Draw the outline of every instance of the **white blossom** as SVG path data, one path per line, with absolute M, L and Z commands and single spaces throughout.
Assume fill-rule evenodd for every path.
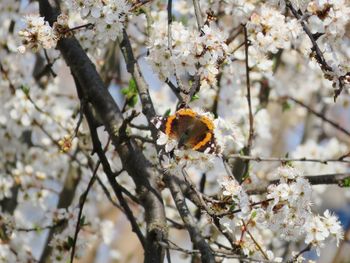
M 19 51 L 21 52 L 25 51 L 25 48 L 28 48 L 35 52 L 38 51 L 39 47 L 42 47 L 46 49 L 54 48 L 56 46 L 58 38 L 51 26 L 44 19 L 44 17 L 40 17 L 35 15 L 31 15 L 25 17 L 26 28 L 18 33 L 21 38 L 23 38 L 22 42 L 23 46 L 19 47 Z

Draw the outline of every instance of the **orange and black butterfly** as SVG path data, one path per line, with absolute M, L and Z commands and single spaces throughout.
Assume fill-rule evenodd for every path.
M 190 149 L 206 153 L 213 154 L 220 154 L 220 148 L 216 141 L 214 134 L 214 124 L 212 120 L 206 116 L 199 114 L 191 109 L 187 108 L 179 109 L 175 114 L 166 117 L 157 116 L 150 121 L 154 124 L 157 129 L 166 134 L 169 138 L 174 139 L 178 142 L 178 148 Z

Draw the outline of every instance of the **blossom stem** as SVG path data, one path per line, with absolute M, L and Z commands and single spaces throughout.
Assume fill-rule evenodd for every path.
M 60 33 L 64 34 L 77 30 L 84 28 L 91 29 L 95 26 L 94 25 L 93 23 L 89 23 L 85 24 L 71 28 L 66 30 Z
M 247 234 L 248 234 L 259 250 L 262 254 L 266 260 L 268 260 L 268 256 L 266 254 L 263 250 L 261 246 L 259 244 L 255 239 L 248 229 L 246 229 Z

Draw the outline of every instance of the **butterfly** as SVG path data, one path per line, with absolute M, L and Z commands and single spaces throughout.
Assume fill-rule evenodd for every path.
M 212 120 L 206 116 L 198 113 L 193 110 L 189 108 L 183 108 L 175 112 L 175 114 L 166 117 L 158 116 L 153 118 L 151 122 L 157 129 L 166 134 L 169 138 L 177 141 L 178 143 L 177 148 L 192 149 L 201 152 L 212 154 L 220 154 L 220 148 L 216 141 L 214 133 L 214 124 Z

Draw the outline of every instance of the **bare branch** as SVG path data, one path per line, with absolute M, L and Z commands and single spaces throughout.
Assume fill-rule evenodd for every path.
M 245 42 L 244 41 L 245 51 L 245 55 L 246 75 L 246 79 L 247 95 L 247 99 L 249 111 L 249 134 L 246 152 L 249 156 L 251 150 L 254 133 L 254 119 L 252 110 L 251 99 L 251 95 L 250 88 L 251 90 L 250 83 L 250 76 L 249 71 L 250 73 L 248 54 L 249 43 L 246 26 L 243 27 Z
M 81 224 L 83 208 L 90 190 L 96 180 L 97 175 L 97 171 L 101 163 L 99 160 L 96 165 L 91 178 L 86 189 L 80 197 L 79 200 L 79 211 L 77 219 L 75 231 L 72 244 L 72 248 L 70 258 L 70 262 L 73 263 L 75 252 L 76 244 L 79 232 L 81 228 Z M 107 150 L 109 143 L 110 142 L 108 142 L 105 149 Z
M 301 101 L 297 99 L 290 96 L 287 96 L 283 98 L 282 99 L 286 98 L 294 102 L 308 110 L 311 113 L 315 115 L 324 121 L 328 123 L 336 129 L 340 131 L 348 136 L 350 136 L 350 131 L 349 131 L 344 128 L 339 124 L 333 121 L 328 118 L 323 114 L 316 111 Z
M 315 162 L 325 164 L 332 162 L 350 163 L 350 160 L 345 160 L 345 158 L 332 158 L 326 159 L 312 158 L 308 158 L 304 157 L 298 158 L 277 157 L 266 157 L 252 156 L 236 154 L 233 154 L 226 157 L 228 159 L 234 158 L 238 159 L 255 161 L 258 162 L 279 162 L 283 163 L 292 162 Z
M 164 174 L 164 179 L 171 192 L 172 195 L 179 213 L 190 235 L 192 243 L 198 248 L 201 253 L 201 258 L 204 263 L 210 262 L 214 263 L 215 259 L 212 252 L 210 247 L 201 235 L 197 225 L 192 215 L 190 214 L 181 189 L 177 183 L 174 179 L 174 176 L 165 171 Z

